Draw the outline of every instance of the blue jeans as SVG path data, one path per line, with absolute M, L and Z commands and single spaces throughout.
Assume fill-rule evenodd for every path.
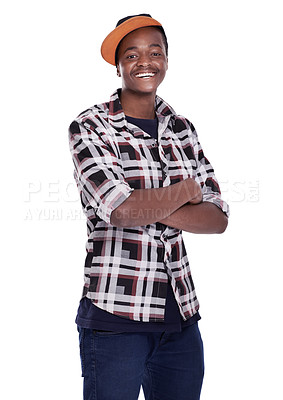
M 146 400 L 199 400 L 204 372 L 203 343 L 197 323 L 185 328 L 180 332 L 169 333 L 163 332 L 150 332 L 146 333 L 134 332 L 111 332 L 94 330 L 78 327 L 80 343 L 80 350 L 82 369 L 82 375 L 84 379 L 84 400 L 137 400 L 142 386 Z

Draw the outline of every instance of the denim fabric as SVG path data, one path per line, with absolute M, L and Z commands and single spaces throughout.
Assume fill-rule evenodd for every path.
M 142 386 L 145 400 L 199 400 L 203 379 L 204 369 L 203 344 L 197 321 L 194 325 L 183 328 L 181 332 L 170 333 L 166 332 L 111 332 L 78 327 L 80 343 L 80 351 L 82 368 L 84 400 L 137 400 Z

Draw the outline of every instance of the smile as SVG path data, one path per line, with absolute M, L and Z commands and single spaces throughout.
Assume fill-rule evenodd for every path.
M 140 78 L 149 78 L 153 77 L 156 73 L 152 72 L 145 72 L 143 73 L 139 73 L 135 75 L 135 77 Z

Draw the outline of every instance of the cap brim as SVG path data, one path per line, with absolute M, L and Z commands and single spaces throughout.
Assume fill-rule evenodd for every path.
M 162 26 L 158 21 L 152 18 L 143 16 L 139 16 L 128 19 L 124 22 L 115 28 L 104 40 L 101 46 L 101 54 L 105 61 L 115 66 L 115 52 L 118 45 L 121 40 L 129 33 L 139 28 L 150 26 Z

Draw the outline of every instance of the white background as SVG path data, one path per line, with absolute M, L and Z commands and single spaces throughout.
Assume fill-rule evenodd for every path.
M 281 161 L 282 109 L 282 14 L 279 1 L 226 0 L 178 1 L 171 2 L 143 0 L 140 6 L 131 1 L 43 1 L 10 1 L 1 12 L 2 69 L 1 78 L 1 199 L 2 203 L 1 298 L 1 398 L 6 400 L 22 398 L 47 400 L 82 399 L 82 384 L 76 327 L 74 321 L 83 285 L 83 266 L 85 254 L 86 227 L 73 177 L 73 167 L 67 140 L 67 130 L 70 123 L 79 113 L 94 104 L 108 100 L 113 91 L 121 85 L 113 66 L 107 64 L 100 56 L 100 44 L 121 17 L 139 13 L 149 13 L 163 24 L 169 40 L 169 71 L 158 92 L 177 112 L 189 118 L 195 126 L 206 155 L 213 165 L 223 193 L 231 208 L 231 215 L 227 231 L 222 235 L 195 235 L 183 232 L 200 304 L 202 319 L 199 324 L 205 347 L 206 370 L 201 400 L 219 400 L 282 399 L 282 274 L 282 205 Z

